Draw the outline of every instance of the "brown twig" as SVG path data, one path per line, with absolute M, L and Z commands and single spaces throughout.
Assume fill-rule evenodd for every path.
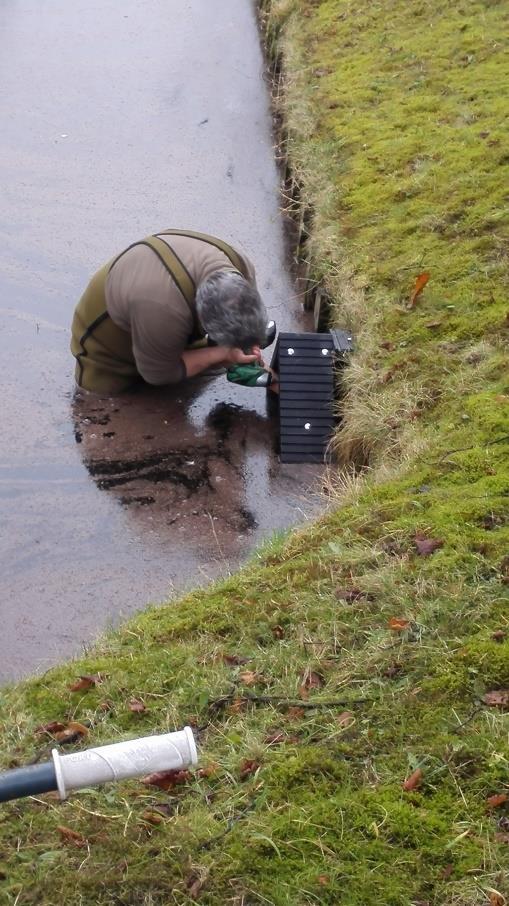
M 456 726 L 452 728 L 452 732 L 456 733 L 467 725 L 482 711 L 484 706 L 482 704 L 478 704 L 472 711 L 464 721 L 460 723 Z
M 509 435 L 504 435 L 494 440 L 483 443 L 474 444 L 470 446 L 449 450 L 442 454 L 442 455 L 439 459 L 434 461 L 436 465 L 437 464 L 441 464 L 447 457 L 455 454 L 461 452 L 465 452 L 477 448 L 492 446 L 505 441 L 509 441 Z
M 278 696 L 264 695 L 245 692 L 239 693 L 234 692 L 210 703 L 209 708 L 217 710 L 234 701 L 248 702 L 268 704 L 276 704 L 281 707 L 299 707 L 311 709 L 320 708 L 330 708 L 350 706 L 375 701 L 372 698 L 348 699 L 321 701 L 309 701 L 298 699 L 288 699 Z

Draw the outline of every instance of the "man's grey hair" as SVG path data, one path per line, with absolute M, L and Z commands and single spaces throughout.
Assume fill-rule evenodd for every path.
M 244 349 L 249 349 L 254 345 L 264 345 L 266 337 L 267 311 L 257 289 L 238 273 L 219 270 L 199 285 L 196 296 L 196 302 L 199 319 L 204 329 L 211 339 L 219 345 Z

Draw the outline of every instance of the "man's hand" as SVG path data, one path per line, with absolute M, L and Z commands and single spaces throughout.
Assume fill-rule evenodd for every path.
M 224 365 L 247 364 L 252 364 L 254 363 L 264 365 L 261 353 L 261 350 L 259 346 L 253 346 L 252 353 L 248 354 L 244 353 L 241 349 L 233 347 L 223 347 L 226 354 L 223 363 Z

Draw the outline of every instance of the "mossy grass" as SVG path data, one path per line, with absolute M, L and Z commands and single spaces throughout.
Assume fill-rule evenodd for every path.
M 342 904 L 346 906 L 500 906 L 508 896 L 509 808 L 487 800 L 509 791 L 508 711 L 490 702 L 488 692 L 509 689 L 507 387 L 506 354 L 507 159 L 502 140 L 503 66 L 499 43 L 507 27 L 507 6 L 496 2 L 316 0 L 275 0 L 263 4 L 268 38 L 283 54 L 286 87 L 283 99 L 291 160 L 302 186 L 302 200 L 313 212 L 309 247 L 313 272 L 335 300 L 335 319 L 352 327 L 358 337 L 337 451 L 344 460 L 363 465 L 363 473 L 329 477 L 336 505 L 318 522 L 266 544 L 237 575 L 161 609 L 149 610 L 103 640 L 83 658 L 1 692 L 2 766 L 45 759 L 55 742 L 38 727 L 52 721 L 78 720 L 90 729 L 83 746 L 194 724 L 204 770 L 168 793 L 136 782 L 79 793 L 63 805 L 49 795 L 8 804 L 0 809 L 0 902 L 14 906 L 76 904 L 104 906 L 158 906 L 199 902 L 211 906 Z M 102 682 L 81 693 L 68 688 L 79 674 L 102 674 Z M 412 309 L 408 303 L 416 276 L 429 271 L 430 281 Z M 419 768 L 423 776 L 413 789 L 403 790 L 403 782 Z M 77 845 L 57 828 L 66 826 L 80 835 Z M 132 698 L 144 702 L 144 712 L 129 710 Z

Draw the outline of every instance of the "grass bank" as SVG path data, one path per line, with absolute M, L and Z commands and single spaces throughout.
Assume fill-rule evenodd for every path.
M 509 690 L 507 401 L 507 148 L 504 144 L 502 86 L 507 83 L 499 41 L 509 25 L 504 3 L 388 0 L 385 4 L 346 0 L 277 0 L 263 4 L 268 42 L 282 54 L 285 76 L 284 104 L 290 159 L 300 182 L 302 202 L 313 212 L 308 248 L 313 279 L 322 281 L 334 302 L 334 319 L 354 329 L 358 350 L 349 372 L 344 427 L 337 440 L 341 459 L 370 466 L 360 479 L 344 480 L 336 511 L 312 526 L 265 547 L 242 572 L 221 584 L 140 616 L 103 641 L 87 658 L 1 692 L 2 765 L 45 758 L 58 731 L 50 722 L 82 724 L 80 746 L 194 723 L 202 752 L 201 770 L 166 790 L 136 782 L 80 794 L 63 805 L 49 796 L 7 805 L 0 810 L 0 902 L 20 906 L 38 903 L 131 906 L 203 903 L 212 906 L 343 904 L 347 906 L 503 906 L 509 896 L 508 724 Z M 69 689 L 80 674 L 100 676 L 85 689 Z M 428 272 L 428 285 L 412 299 L 417 277 Z

